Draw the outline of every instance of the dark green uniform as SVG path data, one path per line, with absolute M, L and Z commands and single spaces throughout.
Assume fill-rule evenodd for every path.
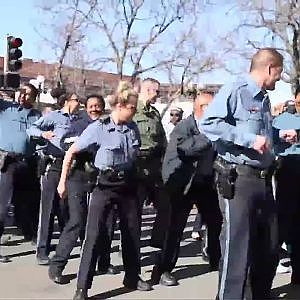
M 150 105 L 145 105 L 141 102 L 138 102 L 137 111 L 134 118 L 140 132 L 141 145 L 140 150 L 140 154 L 137 162 L 138 172 L 138 177 L 140 181 L 139 189 L 139 193 L 141 204 L 146 200 L 156 202 L 158 189 L 161 185 L 161 167 L 162 159 L 167 143 L 165 133 L 161 122 L 161 118 L 158 110 L 154 107 Z

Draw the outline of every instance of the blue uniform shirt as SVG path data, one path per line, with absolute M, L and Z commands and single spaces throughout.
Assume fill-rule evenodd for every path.
M 271 150 L 263 154 L 260 154 L 252 148 L 257 135 L 261 135 L 266 136 L 272 143 L 272 117 L 270 111 L 270 101 L 267 94 L 259 88 L 255 81 L 248 75 L 237 79 L 234 83 L 223 86 L 213 101 L 208 107 L 200 124 L 200 128 L 211 141 L 216 142 L 217 151 L 219 155 L 229 162 L 239 164 L 245 164 L 259 168 L 265 168 L 269 167 L 274 159 L 274 155 Z
M 45 154 L 51 155 L 59 157 L 64 155 L 64 151 L 61 147 L 60 142 L 62 137 L 67 131 L 70 126 L 72 121 L 76 119 L 76 115 L 74 115 L 64 112 L 62 108 L 61 110 L 57 110 L 53 111 L 42 117 L 40 119 L 33 123 L 31 127 L 27 131 L 29 136 L 37 137 L 41 137 L 43 132 L 48 131 L 53 131 L 55 136 L 49 141 L 48 141 L 47 145 L 44 150 L 43 150 Z
M 32 108 L 28 109 L 21 106 L 16 102 L 6 101 L 0 98 L 0 149 L 5 151 L 12 152 L 23 155 L 28 156 L 32 155 L 35 150 L 35 144 L 31 141 L 26 132 L 27 129 L 36 121 L 40 118 L 41 114 L 38 110 Z
M 108 117 L 102 120 L 98 120 L 91 124 L 84 130 L 82 134 L 75 143 L 77 149 L 81 151 L 93 145 L 97 147 L 97 150 L 94 163 L 97 168 L 102 169 L 109 167 L 111 167 L 117 170 L 126 170 L 131 168 L 136 158 L 136 155 L 140 145 L 140 141 L 139 132 L 137 126 L 133 121 L 126 124 L 118 125 L 112 121 L 111 117 Z
M 286 112 L 285 112 L 280 115 L 275 118 L 274 117 L 273 124 L 274 130 L 276 131 L 276 135 L 274 135 L 274 145 L 275 153 L 280 156 L 295 155 L 300 155 L 300 143 L 298 142 L 294 144 L 290 144 L 279 138 L 279 132 L 280 130 L 284 130 L 291 129 L 300 130 L 300 114 L 296 113 L 297 114 L 293 114 Z

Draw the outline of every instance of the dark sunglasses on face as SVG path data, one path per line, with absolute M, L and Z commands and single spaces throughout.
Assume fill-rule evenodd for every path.
M 170 113 L 170 116 L 173 116 L 180 117 L 180 114 L 176 113 Z

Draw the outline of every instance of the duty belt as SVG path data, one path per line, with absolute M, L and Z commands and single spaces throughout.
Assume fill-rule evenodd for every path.
M 25 155 L 19 153 L 11 152 L 0 149 L 0 153 L 7 156 L 8 157 L 14 160 L 21 160 L 26 157 L 25 156 Z
M 225 167 L 223 168 L 231 168 L 236 170 L 237 175 L 244 176 L 254 176 L 261 179 L 271 179 L 272 176 L 274 171 L 275 171 L 276 165 L 275 163 L 270 167 L 266 169 L 260 169 L 247 165 L 240 165 L 231 163 L 218 156 L 216 159 L 216 162 L 221 162 L 219 163 Z M 220 172 L 221 171 L 216 169 L 216 170 Z
M 237 165 L 236 167 L 236 171 L 238 175 L 245 176 L 251 175 L 257 177 L 261 179 L 271 179 L 273 172 L 271 168 L 269 169 L 257 169 L 253 167 L 246 165 Z
M 124 180 L 126 176 L 128 173 L 128 171 L 124 170 L 116 170 L 112 168 L 108 167 L 108 168 L 103 169 L 99 171 L 99 175 L 104 177 L 108 179 L 108 180 L 115 181 L 119 181 Z

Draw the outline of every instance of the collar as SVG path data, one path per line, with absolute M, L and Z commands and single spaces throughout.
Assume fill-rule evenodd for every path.
M 26 108 L 20 105 L 19 105 L 17 109 L 20 113 L 22 110 L 22 112 L 27 114 L 28 115 L 29 115 L 35 111 L 33 108 L 34 107 L 28 108 Z
M 138 100 L 137 105 L 137 110 L 142 111 L 140 110 L 145 110 L 147 106 L 142 102 L 144 101 Z
M 260 94 L 261 94 L 263 97 L 266 92 L 261 89 L 250 75 L 251 74 L 247 74 L 246 77 L 246 83 L 248 87 L 248 89 L 251 93 L 253 97 L 253 98 Z
M 67 116 L 71 115 L 67 112 L 65 112 L 63 108 L 57 111 L 63 115 Z
M 73 114 L 66 112 L 65 112 L 63 108 L 59 110 L 56 111 L 59 113 L 63 115 L 68 117 L 69 119 L 74 120 L 78 117 L 78 115 L 73 113 Z
M 115 124 L 112 119 L 110 115 L 110 120 L 108 124 L 107 122 L 107 128 L 108 132 L 112 132 L 117 130 L 118 131 L 124 133 L 130 130 L 129 129 L 129 128 L 127 124 Z

